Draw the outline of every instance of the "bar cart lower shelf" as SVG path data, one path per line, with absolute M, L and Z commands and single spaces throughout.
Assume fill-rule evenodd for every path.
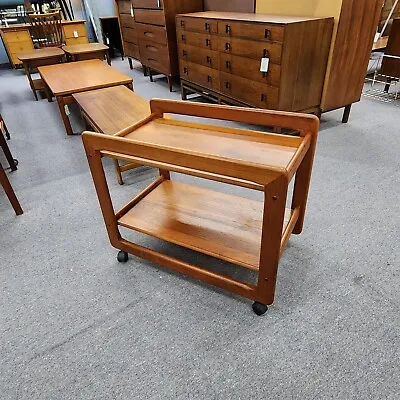
M 274 298 L 279 259 L 291 234 L 299 234 L 302 230 L 319 122 L 316 117 L 308 115 L 162 100 L 151 100 L 152 115 L 112 137 L 88 132 L 83 133 L 84 144 L 110 241 L 113 247 L 119 249 L 118 261 L 127 262 L 129 253 L 254 300 L 253 309 L 258 316 L 264 314 Z M 127 228 L 249 269 L 258 273 L 257 283 L 253 285 L 186 262 L 126 240 L 120 234 L 119 227 Z M 103 156 L 160 168 L 160 176 L 119 211 L 114 211 L 101 160 Z M 300 137 L 261 133 L 255 131 L 197 124 L 164 118 L 164 113 L 191 115 L 257 124 L 272 125 L 299 130 Z M 170 180 L 170 171 L 230 184 L 264 192 L 263 202 Z M 289 183 L 295 177 L 291 209 L 285 208 Z

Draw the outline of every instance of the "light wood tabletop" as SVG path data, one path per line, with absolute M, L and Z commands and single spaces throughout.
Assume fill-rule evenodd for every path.
M 388 42 L 388 36 L 383 36 L 375 42 L 374 42 L 373 46 L 372 51 L 384 50 L 387 46 Z
M 115 86 L 96 90 L 73 94 L 73 97 L 80 107 L 82 112 L 89 123 L 96 131 L 110 135 L 115 134 L 123 129 L 136 123 L 150 115 L 150 106 L 148 101 L 147 101 L 124 86 Z
M 23 62 L 25 61 L 36 60 L 46 59 L 50 57 L 55 57 L 59 56 L 60 57 L 64 56 L 64 52 L 60 49 L 56 47 L 51 47 L 47 48 L 37 49 L 34 50 L 25 52 L 17 53 L 17 57 Z
M 38 68 L 40 74 L 51 90 L 56 95 L 64 95 L 112 86 L 132 84 L 133 78 L 120 72 L 107 65 L 100 60 L 95 60 L 89 60 L 71 63 L 67 63 L 47 66 Z
M 96 51 L 106 51 L 109 49 L 106 45 L 98 43 L 87 43 L 85 44 L 66 45 L 61 48 L 67 53 L 70 54 L 75 54 L 90 53 Z
M 68 105 L 75 101 L 71 94 L 120 85 L 124 85 L 133 91 L 133 79 L 129 76 L 122 73 L 114 69 L 100 60 L 96 59 L 39 67 L 38 70 L 44 83 L 55 96 L 57 100 L 61 116 L 63 120 L 66 131 L 68 135 L 74 134 L 68 117 Z

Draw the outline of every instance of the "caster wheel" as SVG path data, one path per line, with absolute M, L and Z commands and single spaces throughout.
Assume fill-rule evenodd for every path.
M 265 314 L 268 309 L 267 305 L 262 304 L 258 302 L 254 302 L 252 306 L 252 308 L 255 314 L 258 314 L 256 315 L 260 316 L 264 314 Z
M 128 261 L 128 253 L 123 251 L 119 251 L 117 257 L 118 262 L 124 263 Z
M 16 159 L 14 159 L 14 162 L 17 167 L 19 163 L 20 162 Z

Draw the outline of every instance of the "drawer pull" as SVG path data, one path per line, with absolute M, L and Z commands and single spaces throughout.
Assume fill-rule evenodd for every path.
M 231 70 L 231 62 L 230 61 L 226 61 L 226 68 L 229 70 Z
M 188 74 L 188 70 L 187 67 L 186 68 L 185 66 L 183 70 L 184 74 Z
M 161 0 L 157 0 L 157 8 L 160 8 L 161 6 Z
M 209 47 L 211 43 L 210 39 L 206 39 L 205 42 L 206 46 Z
M 231 88 L 231 84 L 228 82 L 226 82 L 225 85 L 226 89 L 230 89 Z
M 156 52 L 159 50 L 155 47 L 150 45 L 146 45 L 146 48 L 154 52 Z
M 270 38 L 270 33 L 271 33 L 269 29 L 265 29 L 265 37 L 266 39 Z
M 206 58 L 208 64 L 211 64 L 212 62 L 211 58 L 212 57 L 208 56 Z
M 151 32 L 146 31 L 145 33 L 144 31 L 144 35 L 151 37 L 152 37 L 155 35 Z
M 208 82 L 212 82 L 212 77 L 209 75 L 208 74 L 207 80 Z
M 205 25 L 205 29 L 206 31 L 210 31 L 210 24 L 206 22 Z
M 186 21 L 182 20 L 180 22 L 181 27 L 185 28 L 185 22 Z
M 185 36 L 183 33 L 181 36 L 181 39 L 184 43 L 186 41 Z
M 265 94 L 261 94 L 261 101 L 263 102 L 267 100 L 267 96 Z
M 228 42 L 227 41 L 225 47 L 227 51 L 230 51 L 231 49 L 231 44 Z
M 229 34 L 231 33 L 231 29 L 230 25 L 226 25 L 226 33 Z
M 187 54 L 186 50 L 182 50 L 182 54 L 185 58 L 187 55 Z

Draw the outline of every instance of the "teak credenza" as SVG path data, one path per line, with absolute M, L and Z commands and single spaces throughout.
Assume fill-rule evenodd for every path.
M 253 309 L 258 315 L 264 314 L 274 299 L 279 259 L 291 234 L 300 234 L 303 226 L 319 123 L 316 116 L 264 110 L 153 99 L 150 103 L 151 116 L 113 136 L 87 132 L 83 132 L 83 141 L 111 245 L 119 250 L 118 261 L 127 262 L 129 253 L 254 300 Z M 131 242 L 121 236 L 120 226 L 259 272 L 257 284 L 251 284 L 198 266 Z M 118 211 L 114 210 L 102 164 L 102 156 L 159 168 L 161 176 Z M 186 115 L 293 129 L 300 132 L 300 137 L 263 133 L 254 131 L 199 124 L 164 118 L 164 113 Z M 264 192 L 264 201 L 257 201 L 170 180 L 171 171 Z M 291 208 L 286 209 L 289 182 L 295 177 Z
M 333 26 L 333 18 L 294 17 L 239 13 L 213 12 L 202 12 L 189 14 L 178 15 L 176 19 L 181 82 L 183 99 L 187 98 L 187 92 L 197 92 L 222 104 L 230 104 L 289 111 L 313 112 L 319 114 Z M 261 72 L 261 62 L 262 58 L 270 60 L 268 70 Z

